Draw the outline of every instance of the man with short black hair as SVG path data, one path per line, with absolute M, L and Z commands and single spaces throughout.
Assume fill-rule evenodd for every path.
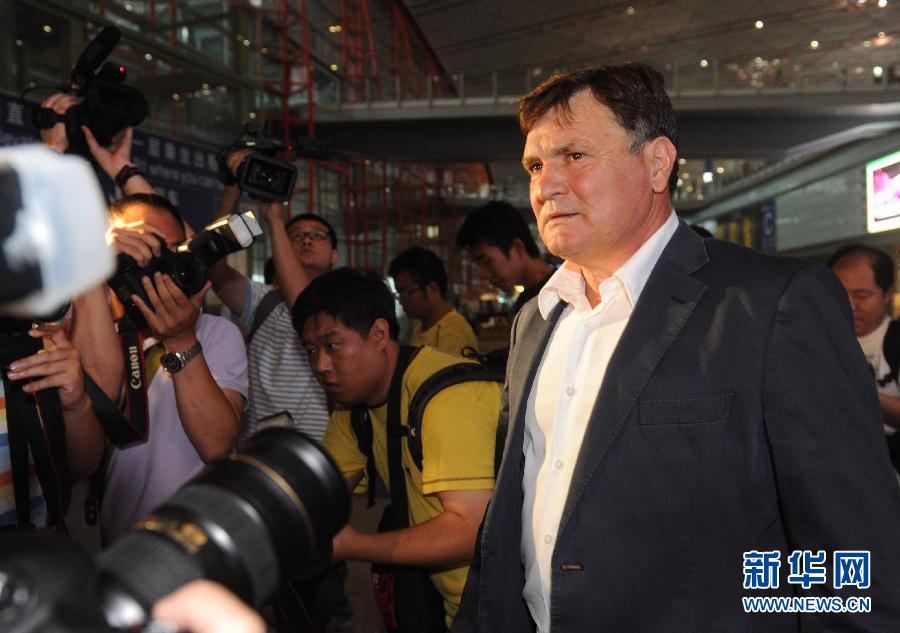
M 884 420 L 884 430 L 894 468 L 900 471 L 900 435 L 897 431 L 900 426 L 900 383 L 897 378 L 900 367 L 900 322 L 892 321 L 889 315 L 894 296 L 895 282 L 895 266 L 890 256 L 882 250 L 861 244 L 851 244 L 840 248 L 830 257 L 827 263 L 847 291 L 852 310 L 854 331 L 875 378 Z
M 513 206 L 503 201 L 493 201 L 473 211 L 467 216 L 457 234 L 457 243 L 459 247 L 467 249 L 471 258 L 489 278 L 491 284 L 506 292 L 511 292 L 516 284 L 525 287 L 514 303 L 513 315 L 530 299 L 535 296 L 553 272 L 551 267 L 541 258 L 539 249 L 526 222 Z
M 447 276 L 443 262 L 434 252 L 420 247 L 412 247 L 394 258 L 389 264 L 389 275 L 393 278 L 398 298 L 407 316 L 416 321 L 408 341 L 410 345 L 417 346 L 428 345 L 456 355 L 463 355 L 466 349 L 478 352 L 478 340 L 467 320 L 446 302 Z
M 477 532 L 494 484 L 494 450 L 500 399 L 500 386 L 493 382 L 468 382 L 449 386 L 435 394 L 425 406 L 417 436 L 421 442 L 421 465 L 411 456 L 408 432 L 401 441 L 400 429 L 409 430 L 409 402 L 428 379 L 444 368 L 465 361 L 431 347 L 415 348 L 399 344 L 394 298 L 382 279 L 342 267 L 313 280 L 294 304 L 294 323 L 317 379 L 339 407 L 333 412 L 323 442 L 352 489 L 375 485 L 367 476 L 368 458 L 354 427 L 352 407 L 369 420 L 371 456 L 379 478 L 387 485 L 393 479 L 388 436 L 396 439 L 399 462 L 392 462 L 405 479 L 404 493 L 394 490 L 409 509 L 393 517 L 397 524 L 409 526 L 373 534 L 362 534 L 348 525 L 334 539 L 334 559 L 358 560 L 426 568 L 443 604 L 441 623 L 449 626 L 457 610 Z M 387 431 L 395 423 L 398 433 Z

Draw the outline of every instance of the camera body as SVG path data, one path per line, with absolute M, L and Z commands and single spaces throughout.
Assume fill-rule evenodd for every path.
M 253 125 L 247 124 L 236 142 L 220 150 L 218 157 L 218 179 L 228 186 L 235 185 L 254 199 L 265 202 L 289 200 L 292 196 L 297 176 L 296 166 L 275 158 L 278 152 L 285 149 L 284 145 L 275 138 L 261 133 Z M 251 152 L 242 162 L 234 175 L 227 165 L 228 157 L 234 152 L 250 148 Z
M 208 279 L 208 267 L 229 254 L 250 246 L 256 238 L 262 235 L 262 230 L 253 213 L 248 211 L 242 214 L 233 214 L 209 224 L 200 232 L 176 246 L 174 251 L 169 250 L 161 240 L 161 255 L 151 259 L 146 266 L 141 266 L 130 256 L 123 253 L 118 255 L 118 267 L 116 273 L 107 282 L 124 306 L 127 313 L 138 328 L 145 328 L 147 324 L 139 308 L 131 299 L 132 294 L 138 296 L 148 305 L 152 304 L 140 280 L 145 276 L 152 277 L 157 272 L 168 276 L 188 297 L 200 291 Z
M 105 27 L 86 48 L 73 68 L 67 87 L 67 92 L 81 98 L 80 102 L 68 109 L 64 115 L 59 115 L 51 109 L 40 107 L 32 110 L 32 125 L 37 129 L 49 129 L 59 122 L 64 122 L 71 152 L 89 157 L 90 153 L 81 128 L 82 124 L 88 128 L 101 146 L 108 146 L 115 135 L 125 128 L 139 125 L 148 115 L 148 104 L 143 94 L 135 88 L 124 84 L 127 75 L 125 66 L 104 62 L 121 38 L 121 32 L 114 26 Z

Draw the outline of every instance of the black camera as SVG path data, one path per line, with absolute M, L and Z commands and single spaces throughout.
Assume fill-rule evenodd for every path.
M 71 151 L 89 158 L 90 153 L 81 128 L 82 124 L 88 128 L 101 146 L 108 146 L 115 135 L 125 128 L 139 125 L 148 115 L 148 104 L 144 95 L 134 87 L 125 85 L 126 69 L 122 64 L 104 63 L 121 38 L 121 32 L 115 26 L 107 26 L 93 39 L 82 53 L 72 70 L 66 91 L 83 99 L 63 115 L 59 115 L 52 109 L 39 107 L 32 110 L 32 125 L 37 129 L 49 129 L 59 122 L 64 122 Z
M 220 582 L 250 605 L 261 606 L 273 593 L 282 579 L 320 561 L 323 552 L 330 551 L 331 538 L 346 524 L 349 514 L 349 491 L 335 464 L 315 442 L 294 429 L 270 428 L 255 434 L 244 451 L 209 467 L 98 557 L 95 565 L 78 547 L 58 537 L 31 533 L 0 536 L 0 629 L 7 633 L 99 633 L 114 630 L 136 631 L 148 621 L 154 602 L 192 580 L 204 578 Z
M 229 254 L 250 246 L 256 238 L 262 234 L 262 230 L 253 213 L 249 211 L 241 214 L 233 214 L 209 224 L 200 232 L 175 247 L 174 252 L 169 250 L 160 238 L 161 254 L 142 267 L 129 255 L 122 253 L 118 255 L 118 269 L 107 283 L 115 293 L 138 328 L 145 328 L 147 324 L 139 308 L 131 299 L 131 295 L 138 295 L 148 306 L 152 305 L 141 282 L 142 276 L 152 277 L 157 272 L 168 275 L 185 294 L 190 296 L 201 290 L 208 278 L 208 267 Z
M 218 154 L 218 179 L 227 186 L 236 185 L 254 199 L 265 202 L 289 200 L 292 196 L 297 176 L 297 170 L 294 165 L 276 159 L 277 152 L 287 149 L 282 143 L 270 135 L 263 134 L 250 124 L 246 124 L 239 138 L 234 143 L 222 149 Z M 251 152 L 242 162 L 234 175 L 227 165 L 228 157 L 234 152 L 250 148 Z

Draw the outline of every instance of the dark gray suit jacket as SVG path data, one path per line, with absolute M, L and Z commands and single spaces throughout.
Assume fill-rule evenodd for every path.
M 886 451 L 874 381 L 853 333 L 846 293 L 828 269 L 814 263 L 768 256 L 730 243 L 701 239 L 682 222 L 653 270 L 607 369 L 581 448 L 562 517 L 552 560 L 551 627 L 553 632 L 639 633 L 847 631 L 900 632 L 900 493 Z M 561 306 L 545 321 L 533 301 L 523 308 L 514 324 L 503 410 L 510 424 L 505 455 L 492 502 L 488 508 L 454 632 L 527 632 L 535 627 L 521 595 L 525 577 L 521 557 L 523 442 L 525 407 L 535 374 Z M 741 596 L 870 595 L 874 612 L 866 615 L 745 615 Z M 865 591 L 831 589 L 833 550 L 871 550 L 872 587 Z M 743 552 L 756 549 L 782 551 L 781 587 L 776 590 L 743 590 Z M 804 590 L 785 582 L 791 550 L 827 550 L 828 585 Z

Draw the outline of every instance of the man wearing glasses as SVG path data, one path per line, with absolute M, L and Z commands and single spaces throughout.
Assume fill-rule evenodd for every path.
M 255 432 L 260 419 L 285 410 L 292 415 L 295 427 L 321 441 L 329 418 L 326 396 L 310 370 L 308 361 L 293 329 L 291 319 L 291 307 L 298 296 L 312 280 L 331 269 L 338 259 L 336 234 L 330 224 L 322 217 L 310 214 L 298 215 L 284 223 L 281 203 L 270 203 L 261 208 L 271 241 L 275 272 L 273 285 L 260 283 L 249 279 L 222 260 L 210 268 L 210 278 L 216 293 L 233 314 L 233 318 L 248 335 L 249 396 L 238 442 L 239 447 Z M 233 212 L 241 193 L 236 186 L 226 187 L 220 209 L 223 215 Z

